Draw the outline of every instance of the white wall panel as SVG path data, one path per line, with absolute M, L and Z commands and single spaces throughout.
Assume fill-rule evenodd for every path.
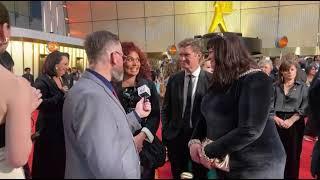
M 241 28 L 243 35 L 243 36 L 254 37 L 258 37 L 263 40 L 262 41 L 262 47 L 265 48 L 269 48 L 274 47 L 274 42 L 276 38 L 277 25 L 278 9 L 279 8 L 261 8 L 259 9 L 254 9 L 242 10 L 241 13 Z
M 91 2 L 92 14 L 92 19 L 93 21 L 102 20 L 112 20 L 117 19 L 116 2 L 114 1 L 93 1 Z
M 145 7 L 146 17 L 155 16 L 172 15 L 173 15 L 173 1 L 145 1 Z
M 284 5 L 288 5 L 301 4 L 317 3 L 319 3 L 319 1 L 280 1 L 280 6 Z
M 147 18 L 146 26 L 147 38 L 146 44 L 147 48 L 146 50 L 149 52 L 161 52 L 165 51 L 168 46 L 174 44 L 174 16 L 167 16 L 163 17 L 153 17 Z
M 180 14 L 193 13 L 206 12 L 207 4 L 207 2 L 205 1 L 176 1 L 174 2 L 175 6 L 175 14 Z
M 95 31 L 106 30 L 111 32 L 115 34 L 118 34 L 117 20 L 112 20 L 114 21 L 101 21 L 93 22 L 93 31 Z
M 124 18 L 135 18 L 144 17 L 144 2 L 142 1 L 117 1 L 118 17 L 119 19 Z
M 199 14 L 176 15 L 175 26 L 175 42 L 178 43 L 184 39 L 187 38 L 192 38 L 196 35 L 202 35 L 206 33 L 207 33 L 206 24 L 206 13 L 203 13 Z
M 131 19 L 119 20 L 119 37 L 121 41 L 132 41 L 137 44 L 140 48 L 144 50 L 145 48 L 145 23 L 144 18 L 141 18 L 137 19 Z
M 241 1 L 241 9 L 254 8 L 267 7 L 278 6 L 279 2 L 280 1 Z
M 319 6 L 309 5 L 304 5 L 286 6 L 280 7 L 279 33 L 279 35 L 286 35 L 289 41 L 288 44 L 289 47 L 303 46 L 307 47 L 311 47 L 316 45 L 316 35 L 318 30 Z

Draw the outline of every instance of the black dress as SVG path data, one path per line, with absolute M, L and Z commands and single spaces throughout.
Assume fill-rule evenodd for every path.
M 62 117 L 62 113 L 64 98 L 64 92 L 59 89 L 55 83 L 53 79 L 46 75 L 40 75 L 35 82 L 35 87 L 41 90 L 43 101 L 39 107 L 38 106 L 39 113 L 36 125 L 36 131 L 40 131 L 40 135 L 35 141 L 34 148 L 32 174 L 32 178 L 64 178 L 65 166 L 65 156 L 66 156 L 63 124 Z
M 242 77 L 235 81 L 231 86 L 224 88 L 218 88 L 213 84 L 203 99 L 201 105 L 201 113 L 203 117 L 198 123 L 193 135 L 192 139 L 202 139 L 206 137 L 214 141 L 205 147 L 206 154 L 209 158 L 222 157 L 229 153 L 230 156 L 230 172 L 224 174 L 217 170 L 218 177 L 221 178 L 222 174 L 227 178 L 253 178 L 258 179 L 273 178 L 278 179 L 283 177 L 286 155 L 275 126 L 274 121 L 268 118 L 272 94 L 272 80 L 264 72 L 256 72 Z
M 283 84 L 276 83 L 274 87 L 274 98 L 273 107 L 275 115 L 284 120 L 285 120 L 291 117 L 296 113 L 300 114 L 300 119 L 298 120 L 288 129 L 277 127 L 278 132 L 284 147 L 286 151 L 287 157 L 284 178 L 291 178 L 295 179 L 299 178 L 300 157 L 302 150 L 302 144 L 304 132 L 305 125 L 304 118 L 306 116 L 306 112 L 308 104 L 308 89 L 304 82 L 296 81 L 293 86 L 289 91 L 287 95 L 284 94 Z
M 122 88 L 122 83 L 113 83 L 119 99 L 127 114 L 128 113 L 129 113 L 135 109 L 136 104 L 141 98 L 138 94 L 137 88 L 142 85 L 147 85 L 150 90 L 151 96 L 148 98 L 151 104 L 152 108 L 152 109 L 148 117 L 146 117 L 146 122 L 145 120 L 141 121 L 141 126 L 147 128 L 155 137 L 159 126 L 160 120 L 160 111 L 159 96 L 155 85 L 152 81 L 144 79 L 140 79 L 136 82 L 137 86 L 135 87 L 130 87 Z M 155 173 L 155 169 L 153 168 L 147 167 L 146 164 L 143 168 L 141 176 L 142 179 L 154 179 Z M 135 131 L 134 136 L 141 132 L 140 131 L 140 130 L 136 132 Z

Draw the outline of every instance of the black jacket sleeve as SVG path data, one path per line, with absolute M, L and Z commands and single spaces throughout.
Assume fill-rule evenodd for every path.
M 58 93 L 54 93 L 49 90 L 53 88 L 50 82 L 46 79 L 39 77 L 41 78 L 37 78 L 35 82 L 34 87 L 40 90 L 42 94 L 42 97 L 43 101 L 38 108 L 38 110 L 42 110 L 47 111 L 56 106 L 60 104 L 63 104 L 64 98 L 64 94 L 59 92 Z
M 199 119 L 194 129 L 193 133 L 191 137 L 191 139 L 199 139 L 201 141 L 206 137 L 207 133 L 207 125 L 205 119 L 202 114 L 201 114 Z
M 157 130 L 159 126 L 160 120 L 160 111 L 159 96 L 157 92 L 156 87 L 153 82 L 150 81 L 148 84 L 150 89 L 151 95 L 150 100 L 149 98 L 151 105 L 152 109 L 147 119 L 145 127 L 149 129 L 153 135 L 155 135 Z
M 162 139 L 165 144 L 165 135 L 166 131 L 168 128 L 170 122 L 169 118 L 170 110 L 171 112 L 170 108 L 172 107 L 171 102 L 170 100 L 172 99 L 171 94 L 172 77 L 170 77 L 167 84 L 165 94 L 163 103 L 161 112 L 162 130 Z
M 238 108 L 238 123 L 237 127 L 215 141 L 205 147 L 205 153 L 211 158 L 218 157 L 220 158 L 227 154 L 231 154 L 232 152 L 241 150 L 243 148 L 252 143 L 260 137 L 265 127 L 268 118 L 270 106 L 270 101 L 272 94 L 272 80 L 266 75 L 262 73 L 256 73 L 249 75 L 241 82 L 240 86 L 241 86 L 239 95 Z

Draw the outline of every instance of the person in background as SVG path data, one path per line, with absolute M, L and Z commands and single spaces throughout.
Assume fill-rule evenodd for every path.
M 315 76 L 317 72 L 317 66 L 315 62 L 310 63 L 312 64 L 307 65 L 306 69 L 307 79 L 306 84 L 308 87 L 312 84 L 311 83 Z
M 31 73 L 31 68 L 28 67 L 24 69 L 24 71 L 25 73 L 21 76 L 28 80 L 31 84 L 32 87 L 34 84 L 34 77 Z
M 281 62 L 281 63 L 285 61 L 292 61 L 296 62 L 298 66 L 297 73 L 297 80 L 301 82 L 306 83 L 307 79 L 307 76 L 305 71 L 303 70 L 302 69 L 299 63 L 299 57 L 293 53 L 288 53 L 283 56 L 282 55 Z
M 317 66 L 315 62 L 312 62 L 311 64 L 307 66 L 306 70 L 307 76 L 307 81 L 306 83 L 307 87 L 310 87 L 311 83 L 316 76 L 317 70 Z M 316 141 L 318 138 L 315 133 L 312 129 L 313 129 L 310 123 L 310 121 L 308 117 L 307 120 L 304 135 L 304 140 L 309 141 Z
M 271 60 L 266 58 L 263 59 L 258 62 L 258 64 L 259 68 L 269 76 L 270 76 L 273 69 L 273 65 Z
M 188 143 L 192 160 L 210 169 L 216 168 L 218 179 L 224 178 L 229 179 L 282 179 L 283 175 L 286 156 L 274 123 L 269 119 L 270 105 L 272 94 L 272 80 L 264 73 L 259 69 L 256 63 L 250 56 L 248 51 L 240 41 L 239 36 L 230 35 L 226 36 L 216 35 L 209 40 L 206 47 L 209 51 L 209 56 L 215 63 L 215 68 L 212 77 L 212 84 L 204 97 L 200 106 L 201 110 L 200 119 L 194 131 L 191 139 Z M 209 162 L 216 158 L 220 159 L 228 154 L 230 158 L 229 162 L 230 172 L 224 172 Z M 207 138 L 213 142 L 206 145 L 200 143 Z
M 280 75 L 278 75 L 280 64 L 281 66 L 281 59 L 278 57 L 276 57 L 272 59 L 273 64 L 273 68 L 271 72 L 270 77 L 272 78 L 273 82 L 276 82 L 278 80 L 278 76 Z
M 25 176 L 22 167 L 26 164 L 30 154 L 32 146 L 31 135 L 31 113 L 39 106 L 42 101 L 40 91 L 30 86 L 30 83 L 22 77 L 18 77 L 8 70 L 2 65 L 0 65 L 0 82 L 4 85 L 0 89 L 1 98 L 0 99 L 0 177 L 6 179 L 23 179 Z M 5 51 L 8 45 L 10 38 L 10 25 L 9 14 L 5 6 L 0 1 L 0 62 L 5 62 L 9 59 L 3 59 L 2 55 Z M 10 69 L 10 66 L 6 67 Z
M 194 174 L 194 178 L 207 178 L 207 169 L 197 163 L 191 161 L 188 146 L 188 142 L 197 123 L 200 117 L 200 104 L 204 95 L 207 91 L 210 81 L 210 73 L 201 70 L 200 64 L 200 60 L 202 56 L 201 48 L 198 40 L 194 39 L 185 39 L 178 44 L 179 50 L 179 60 L 181 67 L 183 70 L 174 74 L 169 78 L 166 89 L 162 110 L 162 137 L 163 143 L 167 146 L 169 159 L 171 164 L 171 171 L 174 179 L 179 179 L 182 172 L 190 172 Z M 191 170 L 188 166 L 190 162 L 193 165 Z
M 202 62 L 201 67 L 204 71 L 210 72 L 208 73 L 213 73 L 213 70 L 210 59 L 206 59 Z
M 0 64 L 9 71 L 13 73 L 14 62 L 10 54 L 6 51 L 1 54 L 0 55 Z
M 314 55 L 314 61 L 316 64 L 317 65 L 317 69 L 319 69 L 320 67 L 320 55 L 316 55 L 315 57 Z
M 72 87 L 73 83 L 72 81 L 71 68 L 69 68 L 65 71 L 67 72 L 62 76 L 63 83 L 67 85 L 69 89 Z
M 121 44 L 124 55 L 125 56 L 123 65 L 124 69 L 124 76 L 122 81 L 115 83 L 115 88 L 120 101 L 127 114 L 134 110 L 136 105 L 141 98 L 138 93 L 137 87 L 138 88 L 143 85 L 146 85 L 150 90 L 151 96 L 148 98 L 151 104 L 151 111 L 149 116 L 145 117 L 141 123 L 142 128 L 132 134 L 134 134 L 134 141 L 139 152 L 144 151 L 143 146 L 145 140 L 152 143 L 156 135 L 157 130 L 159 126 L 160 120 L 160 113 L 159 96 L 155 85 L 151 80 L 151 72 L 149 62 L 147 58 L 140 48 L 136 46 L 133 42 L 122 42 Z M 142 170 L 141 179 L 154 179 L 155 175 L 155 168 L 149 166 L 149 162 L 145 164 L 142 164 Z
M 63 83 L 62 77 L 66 72 L 69 63 L 68 54 L 56 51 L 48 55 L 43 66 L 43 72 L 36 80 L 34 86 L 39 89 L 40 89 L 43 95 L 43 101 L 39 107 L 38 106 L 39 113 L 36 125 L 36 130 L 41 135 L 35 140 L 33 157 L 32 178 L 64 178 L 65 166 L 65 144 L 63 128 L 62 113 L 63 104 L 65 96 L 68 90 L 68 86 Z
M 306 85 L 302 82 L 298 80 L 298 73 L 299 65 L 296 61 L 288 60 L 284 60 L 279 69 L 279 78 L 278 82 L 274 86 L 274 96 L 272 106 L 272 110 L 271 117 L 277 125 L 277 129 L 283 145 L 286 151 L 287 156 L 286 165 L 284 173 L 284 179 L 291 178 L 297 179 L 299 177 L 300 157 L 302 149 L 302 143 L 304 132 L 305 124 L 304 119 L 306 116 L 306 112 L 308 104 L 308 89 Z
M 160 86 L 159 73 L 157 71 L 153 71 L 152 69 L 151 74 L 151 78 L 155 85 L 157 90 L 157 92 L 160 96 Z
M 120 103 L 112 84 L 111 81 L 115 82 L 122 81 L 123 77 L 123 54 L 120 42 L 117 36 L 107 31 L 98 31 L 87 35 L 84 44 L 84 48 L 88 57 L 89 68 L 84 73 L 77 83 L 70 89 L 65 100 L 63 110 L 63 117 L 67 154 L 65 179 L 139 179 L 141 175 L 140 171 L 139 158 L 132 134 L 141 128 L 141 118 L 147 117 L 151 111 L 151 103 L 141 98 L 131 113 L 127 114 Z
M 72 86 L 71 84 L 72 87 L 79 79 L 80 77 L 80 75 L 76 67 L 72 67 L 72 71 L 71 76 L 72 77 L 71 80 L 72 84 L 71 82 Z
M 318 71 L 310 85 L 309 90 L 308 96 L 309 108 L 309 118 L 310 126 L 315 134 L 316 136 L 320 136 L 320 110 L 319 112 L 320 106 L 320 70 L 318 70 Z M 317 140 L 314 146 L 312 154 L 311 167 L 311 172 L 312 176 L 318 179 L 320 179 L 320 141 L 318 140 Z

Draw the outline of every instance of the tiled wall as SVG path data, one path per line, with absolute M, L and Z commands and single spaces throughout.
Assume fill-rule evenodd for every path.
M 160 52 L 165 51 L 168 46 L 174 43 L 178 43 L 182 39 L 196 35 L 206 34 L 212 20 L 214 8 L 213 7 L 214 1 L 127 1 L 109 1 L 105 2 L 101 1 L 67 1 L 67 7 L 69 19 L 70 32 L 71 36 L 83 38 L 88 33 L 99 30 L 108 30 L 118 35 L 122 41 L 130 40 L 135 42 L 143 49 L 148 52 Z M 289 42 L 288 47 L 312 47 L 316 45 L 316 36 L 319 31 L 319 10 L 320 6 L 319 1 L 233 1 L 233 6 L 234 12 L 225 16 L 225 21 L 229 31 L 236 32 L 242 32 L 244 36 L 255 37 L 261 38 L 263 43 L 263 48 L 274 48 L 275 40 L 278 36 L 288 35 Z

